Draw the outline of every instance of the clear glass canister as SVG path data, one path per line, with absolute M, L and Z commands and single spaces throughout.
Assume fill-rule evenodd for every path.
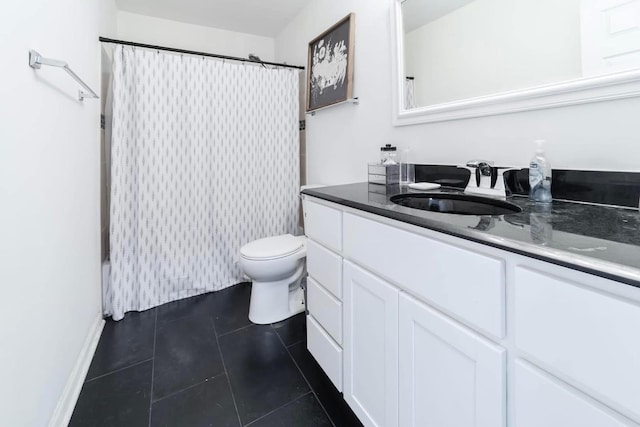
M 411 154 L 409 148 L 404 148 L 400 154 L 400 185 L 406 185 L 411 184 L 415 182 L 415 165 L 411 163 Z

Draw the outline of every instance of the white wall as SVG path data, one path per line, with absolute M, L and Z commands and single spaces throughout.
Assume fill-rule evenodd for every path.
M 264 61 L 272 61 L 274 57 L 274 39 L 268 37 L 258 36 L 208 27 L 195 25 L 120 11 L 118 15 L 118 39 L 148 44 L 158 45 L 246 58 L 249 53 L 256 54 Z
M 27 66 L 28 50 L 32 47 L 45 56 L 65 60 L 96 91 L 99 87 L 100 65 L 99 35 L 115 36 L 115 6 L 111 0 L 26 0 L 5 3 L 0 18 L 0 53 L 2 60 L 0 91 L 0 297 L 0 424 L 15 426 L 42 426 L 48 424 L 86 342 L 101 322 L 99 212 L 99 101 L 88 99 L 81 103 L 76 99 L 78 87 L 62 70 L 48 67 L 35 71 Z
M 366 162 L 378 159 L 379 147 L 386 143 L 410 146 L 414 153 L 414 161 L 419 163 L 458 164 L 472 158 L 486 158 L 505 165 L 526 166 L 534 150 L 531 140 L 538 138 L 547 138 L 547 154 L 555 168 L 640 171 L 640 122 L 637 118 L 640 111 L 640 98 L 531 112 L 394 128 L 391 123 L 391 93 L 390 14 L 391 0 L 345 0 L 338 2 L 314 0 L 276 37 L 276 60 L 305 65 L 308 42 L 350 12 L 356 13 L 354 95 L 360 98 L 360 105 L 343 105 L 317 112 L 315 116 L 306 115 L 307 182 L 338 183 L 366 181 Z
M 502 92 L 577 78 L 581 77 L 580 0 L 476 0 L 405 35 L 405 75 L 414 76 L 416 106 L 423 106 Z M 468 77 L 469 70 L 473 70 L 473 78 Z

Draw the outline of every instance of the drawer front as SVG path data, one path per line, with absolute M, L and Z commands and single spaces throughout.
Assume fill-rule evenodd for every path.
M 458 316 L 479 328 L 499 338 L 505 336 L 505 265 L 504 260 L 464 249 L 441 241 L 416 234 L 350 214 L 344 214 L 344 253 L 346 258 L 352 259 L 414 294 L 435 305 Z
M 584 396 L 543 372 L 524 362 L 518 360 L 515 364 L 515 426 L 520 427 L 565 427 L 569 426 L 592 427 L 621 427 L 628 426 L 631 424 L 622 421 L 620 417 L 612 414 L 607 410 L 594 405 Z
M 342 304 L 335 297 L 316 282 L 310 277 L 308 278 L 307 305 L 309 311 L 317 321 L 329 334 L 338 344 L 342 344 Z
M 307 242 L 307 270 L 310 276 L 312 277 L 333 294 L 338 300 L 342 300 L 342 257 L 334 253 L 310 239 Z
M 307 316 L 307 346 L 310 353 L 311 353 L 338 390 L 342 393 L 342 350 L 321 327 L 312 316 Z
M 309 237 L 338 252 L 342 251 L 342 212 L 336 209 L 328 207 L 312 201 L 305 197 L 303 200 L 304 222 L 305 234 Z
M 553 276 L 519 265 L 515 270 L 515 341 L 517 348 L 532 356 L 536 362 L 548 366 L 550 370 L 580 389 L 602 401 L 607 405 L 640 422 L 640 343 L 638 332 L 640 321 L 640 305 L 596 291 L 583 285 L 599 280 L 607 280 L 584 274 L 571 274 L 575 281 Z

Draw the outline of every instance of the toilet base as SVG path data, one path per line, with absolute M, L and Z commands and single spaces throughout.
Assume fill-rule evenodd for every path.
M 272 282 L 265 282 L 253 281 L 252 284 L 249 314 L 249 319 L 252 323 L 259 324 L 269 324 L 281 321 L 293 316 L 304 311 L 305 307 L 303 295 L 303 291 L 300 287 L 300 283 L 303 275 L 304 267 L 302 264 L 294 275 L 283 280 Z

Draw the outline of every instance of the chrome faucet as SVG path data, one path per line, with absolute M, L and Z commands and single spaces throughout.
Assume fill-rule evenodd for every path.
M 474 168 L 475 172 L 476 186 L 481 188 L 482 177 L 490 177 L 491 181 L 493 181 L 493 170 L 491 164 L 491 162 L 483 160 L 469 160 L 465 165 L 470 168 Z M 493 188 L 493 182 L 490 183 L 490 188 Z
M 471 171 L 471 176 L 464 191 L 468 193 L 484 195 L 497 197 L 506 198 L 506 190 L 503 173 L 507 171 L 520 169 L 519 168 L 503 167 L 494 167 L 492 161 L 480 160 L 469 160 L 465 166 L 458 166 Z

